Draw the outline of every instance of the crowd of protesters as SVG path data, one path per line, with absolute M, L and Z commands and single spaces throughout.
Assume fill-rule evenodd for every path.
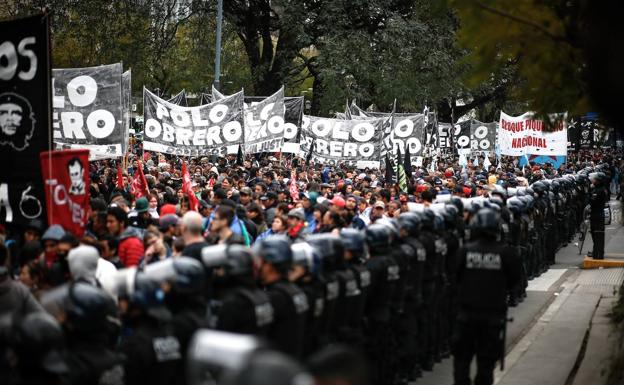
M 416 205 L 426 207 L 447 197 L 488 197 L 518 187 L 527 187 L 536 181 L 557 178 L 601 163 L 609 176 L 611 193 L 621 199 L 620 178 L 624 165 L 621 152 L 611 150 L 602 152 L 579 153 L 557 168 L 549 164 L 520 166 L 517 158 L 503 158 L 485 168 L 483 156 L 469 160 L 467 165 L 460 165 L 455 156 L 441 157 L 436 164 L 412 168 L 407 185 L 401 186 L 391 179 L 390 173 L 372 169 L 358 170 L 352 167 L 309 164 L 305 159 L 278 154 L 242 159 L 238 156 L 187 158 L 145 152 L 129 156 L 126 162 L 103 160 L 90 163 L 90 215 L 85 234 L 80 239 L 58 225 L 47 226 L 35 220 L 23 229 L 3 227 L 0 249 L 0 265 L 5 266 L 4 277 L 0 282 L 0 318 L 40 309 L 37 299 L 65 283 L 78 280 L 95 283 L 113 296 L 117 295 L 116 272 L 120 269 L 136 266 L 142 269 L 154 263 L 183 256 L 201 260 L 205 246 L 222 244 L 252 246 L 275 235 L 282 235 L 294 242 L 305 239 L 309 234 L 339 234 L 344 228 L 365 229 L 384 218 L 397 219 Z M 132 182 L 141 172 L 145 175 L 147 193 L 138 194 Z M 190 174 L 193 197 L 184 186 L 183 164 Z M 198 210 L 192 210 L 195 201 Z

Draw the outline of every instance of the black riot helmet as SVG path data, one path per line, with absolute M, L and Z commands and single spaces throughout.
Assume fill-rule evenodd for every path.
M 73 336 L 91 337 L 102 336 L 111 336 L 119 331 L 120 323 L 116 304 L 113 298 L 104 290 L 90 284 L 82 282 L 77 282 L 60 286 L 44 294 L 41 299 L 42 306 L 53 315 L 65 314 L 66 319 L 65 325 L 71 332 Z
M 418 236 L 422 226 L 421 219 L 420 215 L 414 212 L 405 212 L 400 215 L 398 219 L 399 224 L 400 228 L 406 232 L 408 236 L 412 236 L 413 237 Z
M 292 262 L 292 258 L 291 243 L 288 237 L 281 235 L 272 235 L 256 243 L 254 250 L 254 255 L 260 258 L 264 261 L 273 265 L 289 266 Z
M 327 233 L 323 234 L 314 234 L 307 237 L 306 240 L 310 245 L 316 249 L 322 261 L 323 270 L 328 271 L 336 268 L 339 263 L 344 259 L 344 248 L 342 240 L 339 236 Z
M 446 227 L 445 224 L 445 220 L 443 216 L 440 212 L 436 211 L 434 212 L 433 225 L 433 229 L 438 232 L 440 232 L 444 231 Z
M 444 219 L 446 228 L 450 229 L 454 229 L 457 225 L 459 217 L 459 212 L 456 206 L 450 204 L 446 204 L 444 210 L 440 211 L 440 213 Z
M 386 248 L 390 245 L 390 229 L 386 226 L 378 224 L 373 224 L 368 226 L 365 231 L 366 241 L 372 252 L 379 249 Z
M 390 231 L 390 242 L 392 242 L 397 239 L 400 238 L 400 227 L 398 221 L 393 218 L 381 218 L 374 223 L 386 226 Z
M 546 185 L 543 183 L 538 181 L 532 184 L 531 187 L 537 194 L 541 196 L 542 195 L 546 192 Z
M 310 274 L 317 274 L 321 272 L 321 257 L 317 249 L 308 243 L 306 242 L 296 242 L 291 247 L 293 258 L 293 264 L 296 265 L 304 266 Z
M 458 215 L 463 216 L 464 209 L 464 205 L 462 199 L 458 197 L 454 196 L 452 198 L 451 196 L 450 204 L 455 206 L 458 210 Z
M 365 246 L 365 237 L 363 231 L 352 228 L 343 228 L 340 232 L 340 236 L 342 240 L 343 245 L 346 250 L 356 251 L 360 251 L 364 250 Z
M 425 230 L 429 231 L 433 231 L 434 229 L 434 224 L 435 216 L 434 212 L 430 209 L 425 209 L 421 214 L 421 218 L 422 228 Z
M 265 351 L 260 353 L 252 354 L 247 361 L 239 370 L 226 374 L 223 383 L 225 385 L 314 385 L 314 380 L 310 375 L 306 373 L 303 367 L 293 359 L 282 353 L 274 351 Z
M 343 228 L 340 232 L 340 236 L 345 250 L 352 252 L 354 258 L 362 259 L 366 258 L 368 253 L 368 249 L 366 243 L 366 239 L 365 235 L 363 231 L 352 228 Z
M 515 215 L 519 215 L 524 211 L 525 203 L 520 199 L 516 197 L 513 197 L 507 200 L 507 206 L 511 212 L 515 214 Z
M 148 278 L 160 283 L 165 282 L 169 282 L 177 293 L 196 293 L 203 290 L 205 277 L 204 268 L 200 262 L 193 258 L 189 257 L 179 257 L 177 258 L 170 258 L 165 260 L 150 264 L 145 267 L 144 272 Z
M 23 368 L 41 368 L 50 373 L 60 374 L 68 372 L 68 368 L 61 354 L 65 345 L 64 334 L 61 325 L 49 314 L 45 312 L 33 312 L 20 319 L 15 319 L 12 326 L 9 345 L 17 357 L 19 366 Z
M 500 214 L 492 208 L 482 208 L 473 215 L 470 222 L 471 237 L 481 237 L 496 238 L 500 233 Z
M 220 244 L 202 248 L 202 262 L 206 268 L 223 268 L 226 277 L 237 277 L 252 276 L 254 272 L 253 265 L 253 255 L 250 248 L 242 245 L 231 245 Z

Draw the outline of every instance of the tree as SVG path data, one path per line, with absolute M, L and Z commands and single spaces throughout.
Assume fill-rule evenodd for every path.
M 589 111 L 598 111 L 613 124 L 621 126 L 620 90 L 624 83 L 619 63 L 624 59 L 621 47 L 623 27 L 620 21 L 623 6 L 618 2 L 593 2 L 586 0 L 536 0 L 528 1 L 496 0 L 464 0 L 451 2 L 452 6 L 458 8 L 461 21 L 460 39 L 471 51 L 470 59 L 473 67 L 472 80 L 483 80 L 495 69 L 502 67 L 513 61 L 522 80 L 514 85 L 513 96 L 527 102 L 529 109 L 537 111 L 543 117 L 552 112 L 567 111 L 571 114 L 583 114 Z

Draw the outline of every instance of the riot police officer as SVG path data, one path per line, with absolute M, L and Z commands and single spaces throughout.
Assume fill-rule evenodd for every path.
M 115 302 L 111 296 L 101 289 L 83 282 L 77 282 L 60 286 L 44 294 L 41 300 L 42 306 L 58 320 L 63 320 L 62 325 L 65 332 L 67 347 L 64 358 L 68 371 L 62 382 L 66 384 L 73 385 L 108 383 L 123 383 L 125 375 L 123 365 L 126 361 L 123 355 L 113 349 L 119 333 L 121 324 Z
M 306 331 L 304 341 L 304 356 L 308 356 L 319 348 L 322 342 L 320 337 L 324 319 L 326 295 L 325 282 L 321 273 L 321 259 L 317 249 L 306 242 L 300 242 L 292 244 L 291 248 L 293 255 L 293 265 L 289 275 L 290 281 L 296 284 L 305 293 L 309 307 L 306 318 Z
M 65 340 L 63 331 L 59 323 L 50 315 L 43 311 L 30 313 L 21 319 L 16 317 L 11 325 L 7 325 L 7 341 L 2 341 L 8 347 L 12 358 L 10 362 L 11 366 L 9 374 L 1 370 L 2 383 L 9 383 L 13 385 L 42 384 L 52 384 L 61 383 L 61 379 L 69 372 L 64 358 Z
M 371 274 L 365 265 L 369 255 L 364 232 L 353 228 L 346 228 L 341 230 L 340 235 L 344 248 L 344 259 L 348 268 L 353 271 L 357 284 L 360 295 L 356 297 L 348 322 L 351 330 L 352 344 L 363 350 L 365 337 L 363 328 L 365 323 L 365 308 L 371 282 Z
M 209 299 L 208 314 L 208 324 L 213 329 L 243 334 L 266 335 L 273 320 L 273 309 L 268 294 L 256 286 L 254 275 L 253 256 L 249 248 L 241 245 L 222 245 L 206 246 L 202 251 L 202 260 L 205 267 L 213 271 L 214 295 Z
M 594 259 L 604 259 L 605 232 L 604 217 L 604 208 L 609 199 L 609 195 L 607 188 L 608 179 L 604 173 L 600 172 L 590 173 L 589 177 L 592 184 L 592 189 L 590 195 L 590 226 L 593 244 L 593 250 L 590 256 Z
M 133 268 L 119 270 L 117 280 L 120 284 L 118 288 L 120 306 L 124 323 L 124 335 L 120 343 L 119 349 L 127 358 L 124 366 L 126 385 L 147 383 L 154 384 L 173 384 L 182 363 L 182 351 L 180 342 L 175 334 L 172 322 L 172 314 L 165 304 L 165 293 L 161 286 L 171 275 L 170 271 L 172 260 L 165 260 L 151 265 L 156 269 L 149 272 L 137 271 Z
M 395 296 L 397 284 L 401 273 L 398 265 L 391 255 L 390 246 L 390 230 L 388 226 L 381 224 L 373 224 L 366 229 L 366 240 L 371 256 L 366 265 L 371 274 L 371 285 L 369 292 L 366 309 L 366 314 L 368 322 L 368 341 L 367 352 L 370 360 L 375 363 L 374 382 L 378 384 L 390 384 L 394 382 L 396 358 L 393 337 L 390 327 L 392 318 L 392 300 Z
M 255 245 L 254 254 L 259 259 L 260 271 L 260 280 L 268 294 L 274 310 L 274 320 L 269 329 L 268 338 L 279 350 L 297 357 L 302 357 L 305 326 L 305 318 L 309 307 L 305 293 L 299 288 L 288 280 L 288 274 L 292 264 L 292 253 L 290 241 L 287 237 L 275 235 L 264 239 Z
M 470 223 L 471 239 L 459 252 L 459 263 L 457 273 L 458 312 L 453 349 L 454 361 L 454 379 L 456 385 L 467 385 L 472 383 L 470 377 L 470 364 L 476 353 L 477 360 L 477 373 L 474 385 L 488 385 L 493 383 L 493 371 L 497 359 L 505 354 L 504 341 L 500 337 L 506 326 L 507 293 L 520 280 L 520 269 L 514 249 L 497 240 L 500 230 L 500 214 L 489 208 L 482 208 L 473 216 Z

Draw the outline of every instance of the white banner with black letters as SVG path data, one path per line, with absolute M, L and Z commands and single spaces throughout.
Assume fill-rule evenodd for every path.
M 304 115 L 301 131 L 301 156 L 305 158 L 312 149 L 311 161 L 328 165 L 344 164 L 363 168 L 379 168 L 384 127 L 388 119 L 354 120 L 341 120 Z
M 90 159 L 98 159 L 119 157 L 123 155 L 123 144 L 126 126 L 123 110 L 125 106 L 122 95 L 122 67 L 120 63 L 95 67 L 68 69 L 53 69 L 53 139 L 57 149 L 90 149 Z
M 147 150 L 186 156 L 200 156 L 215 155 L 222 156 L 237 153 L 239 144 L 243 144 L 244 137 L 243 126 L 243 93 L 239 92 L 209 104 L 195 107 L 184 107 L 169 103 L 144 88 L 144 116 L 145 122 L 143 147 Z

